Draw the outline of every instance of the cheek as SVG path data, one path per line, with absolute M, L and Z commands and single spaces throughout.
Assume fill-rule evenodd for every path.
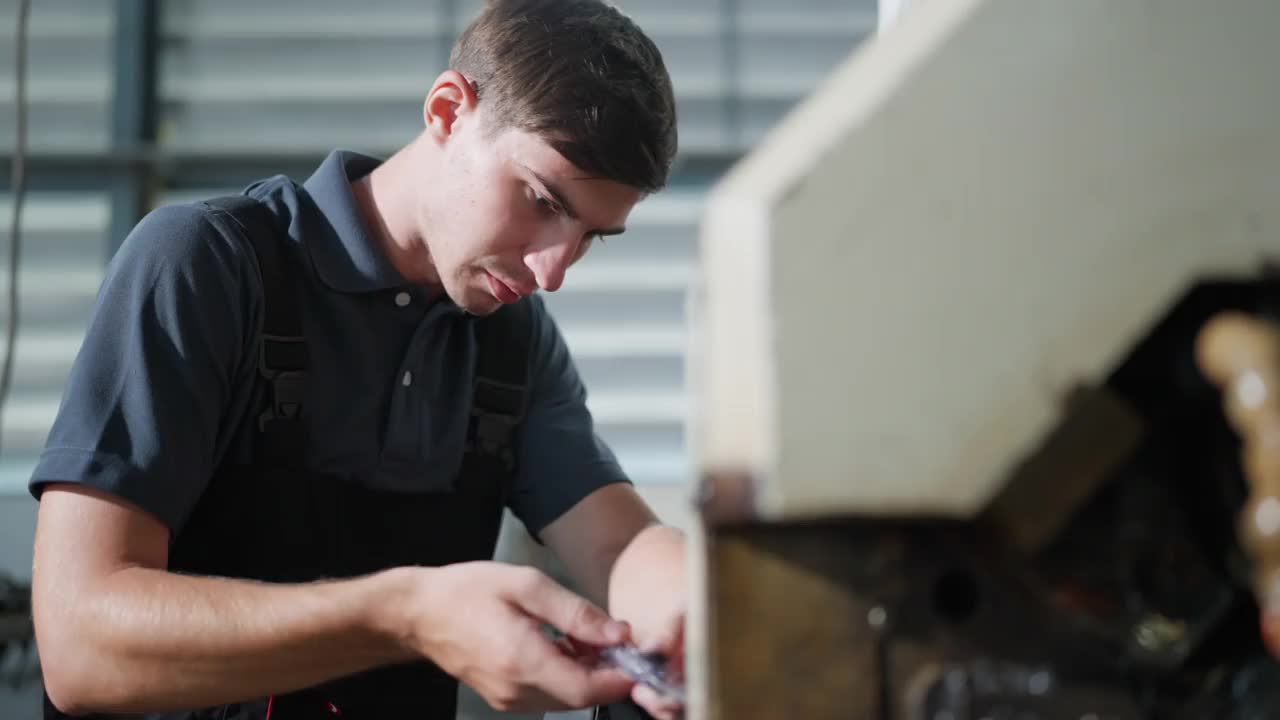
M 472 257 L 478 267 L 501 270 L 501 274 L 509 275 L 517 271 L 523 263 L 521 249 L 523 243 L 507 228 L 494 228 L 492 232 L 483 236 L 483 239 L 472 246 Z
M 523 264 L 522 249 L 525 244 L 521 235 L 514 226 L 502 223 L 500 219 L 483 216 L 470 218 L 458 228 L 461 232 L 455 236 L 457 243 L 452 249 L 453 253 L 452 261 L 457 275 L 464 276 L 480 275 L 484 269 L 499 269 L 508 274 Z
M 531 233 L 535 229 L 528 219 L 521 214 L 512 199 L 490 192 L 486 201 L 484 209 L 473 218 L 475 237 L 480 254 L 506 256 L 526 245 Z

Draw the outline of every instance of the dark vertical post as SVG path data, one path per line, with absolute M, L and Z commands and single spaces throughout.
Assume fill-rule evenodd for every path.
M 118 157 L 125 159 L 111 185 L 111 216 L 107 250 L 109 258 L 116 251 L 127 234 L 149 208 L 155 181 L 154 164 L 146 161 L 156 137 L 158 108 L 156 86 L 159 46 L 159 3 L 155 0 L 116 0 L 115 71 L 115 90 L 113 103 L 112 152 Z

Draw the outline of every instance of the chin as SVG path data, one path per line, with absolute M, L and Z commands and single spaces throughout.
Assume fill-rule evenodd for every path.
M 473 290 L 464 295 L 463 299 L 454 301 L 459 307 L 469 314 L 481 317 L 492 314 L 502 306 L 501 302 L 487 293 Z

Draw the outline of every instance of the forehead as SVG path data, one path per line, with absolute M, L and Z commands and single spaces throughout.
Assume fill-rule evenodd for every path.
M 535 133 L 515 129 L 503 130 L 491 142 L 506 171 L 535 181 L 552 183 L 555 187 L 546 189 L 564 194 L 580 213 L 589 213 L 591 208 L 598 208 L 606 217 L 595 218 L 601 226 L 619 227 L 632 207 L 642 199 L 643 194 L 639 189 L 611 180 L 590 176 L 568 160 L 550 145 L 546 139 Z
M 553 177 L 566 181 L 588 179 L 587 175 L 561 155 L 546 139 L 539 134 L 524 130 L 512 128 L 501 130 L 493 140 L 493 146 L 502 159 L 518 167 L 525 167 L 542 175 Z

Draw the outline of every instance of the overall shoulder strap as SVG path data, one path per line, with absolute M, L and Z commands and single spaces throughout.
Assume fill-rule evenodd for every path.
M 207 201 L 210 206 L 225 211 L 254 250 L 260 270 L 264 303 L 263 329 L 258 352 L 259 374 L 269 382 L 269 404 L 257 418 L 261 441 L 257 445 L 258 460 L 268 465 L 287 466 L 301 463 L 306 451 L 305 416 L 305 387 L 309 361 L 307 345 L 304 335 L 298 285 L 294 274 L 286 270 L 282 250 L 283 241 L 274 216 L 266 206 L 254 198 L 238 195 L 217 198 Z
M 517 429 L 524 418 L 528 398 L 533 304 L 528 298 L 504 308 L 476 322 L 477 357 L 473 387 L 473 401 L 467 440 L 467 452 L 496 464 L 500 470 L 509 475 L 514 473 L 516 466 L 515 438 Z

